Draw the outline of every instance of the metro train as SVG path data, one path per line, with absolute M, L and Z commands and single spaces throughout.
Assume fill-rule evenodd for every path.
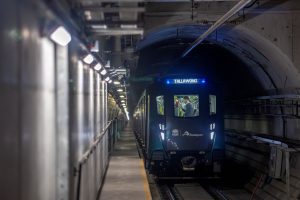
M 133 125 L 135 133 L 141 142 L 144 149 L 145 165 L 149 172 L 159 177 L 169 177 L 173 176 L 186 177 L 205 177 L 221 173 L 222 166 L 222 162 L 224 158 L 224 138 L 223 127 L 222 94 L 221 90 L 212 81 L 196 76 L 177 76 L 168 76 L 157 80 L 144 91 L 135 109 L 133 117 L 134 120 Z

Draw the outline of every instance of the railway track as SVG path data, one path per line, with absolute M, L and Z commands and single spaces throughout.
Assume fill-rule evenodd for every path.
M 157 183 L 157 185 L 160 195 L 160 199 L 163 200 L 228 200 L 230 199 L 226 197 L 222 191 L 212 186 L 204 186 L 198 183 L 182 183 L 178 184 L 162 183 Z
M 173 188 L 175 187 L 167 184 L 161 184 L 163 185 L 159 185 L 159 191 L 161 199 L 162 200 L 183 200 L 183 199 L 179 193 Z

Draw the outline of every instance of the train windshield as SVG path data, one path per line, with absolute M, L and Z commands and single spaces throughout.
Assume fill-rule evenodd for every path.
M 164 115 L 164 96 L 158 96 L 156 97 L 157 107 L 157 114 L 160 115 Z
M 174 113 L 175 117 L 184 117 L 182 118 L 189 117 L 195 117 L 199 116 L 199 96 L 197 95 L 174 95 Z

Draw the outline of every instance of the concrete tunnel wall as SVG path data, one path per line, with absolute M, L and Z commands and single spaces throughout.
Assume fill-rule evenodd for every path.
M 247 67 L 251 73 L 250 76 L 254 76 L 255 79 L 259 81 L 265 92 L 265 95 L 288 94 L 299 94 L 300 80 L 299 72 L 300 66 L 296 66 L 292 59 L 279 47 L 281 46 L 275 44 L 268 38 L 250 28 L 245 25 L 231 26 L 226 25 L 210 36 L 207 40 L 220 46 L 226 49 L 234 54 L 245 63 L 245 67 Z M 246 131 L 273 135 L 282 136 L 284 131 L 283 122 L 283 118 L 268 118 L 264 116 L 260 116 L 255 118 L 237 114 L 236 112 L 236 119 L 225 119 L 225 129 L 234 129 L 240 131 Z M 183 38 L 194 39 L 201 35 L 208 27 L 207 26 L 193 25 L 178 25 L 176 26 L 162 27 L 148 34 L 138 45 L 138 51 L 153 44 L 166 40 L 174 38 Z M 299 119 L 287 119 L 287 127 L 286 134 L 288 138 L 295 139 L 300 139 Z M 231 99 L 235 99 L 234 95 Z M 298 43 L 293 46 L 299 45 Z

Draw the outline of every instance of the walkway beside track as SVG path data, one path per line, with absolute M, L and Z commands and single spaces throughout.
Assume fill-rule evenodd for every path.
M 125 129 L 121 132 L 120 137 L 115 146 L 115 150 L 112 154 L 110 161 L 109 166 L 99 200 L 151 200 L 151 196 L 147 179 L 146 174 L 144 167 L 143 160 L 139 158 L 136 143 L 135 137 L 131 128 L 129 124 Z

